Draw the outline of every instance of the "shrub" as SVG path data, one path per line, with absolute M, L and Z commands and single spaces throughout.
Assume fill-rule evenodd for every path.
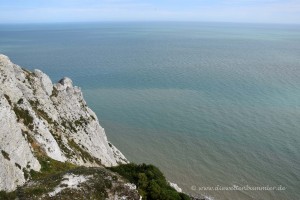
M 136 185 L 141 196 L 142 194 L 143 199 L 152 200 L 186 200 L 190 199 L 188 196 L 182 193 L 178 193 L 175 189 L 170 186 L 166 180 L 162 172 L 156 167 L 152 165 L 141 164 L 141 165 L 131 163 L 109 168 L 113 171 L 118 173 Z

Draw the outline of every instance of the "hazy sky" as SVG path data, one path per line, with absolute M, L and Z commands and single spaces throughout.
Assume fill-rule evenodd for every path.
M 260 22 L 283 23 L 300 23 L 300 0 L 153 0 L 149 1 L 143 0 L 0 0 L 0 23 L 54 22 L 71 22 L 94 21 L 187 21 L 215 21 L 238 22 Z

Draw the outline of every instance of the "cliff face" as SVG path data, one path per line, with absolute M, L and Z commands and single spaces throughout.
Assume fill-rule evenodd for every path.
M 86 104 L 80 88 L 73 86 L 72 81 L 68 78 L 64 78 L 54 85 L 48 76 L 39 70 L 32 72 L 26 70 L 14 64 L 5 55 L 0 55 L 0 165 L 0 190 L 12 191 L 19 185 L 23 185 L 28 177 L 26 173 L 33 170 L 38 171 L 41 169 L 40 156 L 46 156 L 58 161 L 71 163 L 83 166 L 114 166 L 119 164 L 128 162 L 121 152 L 108 141 L 103 128 L 101 127 L 95 114 Z

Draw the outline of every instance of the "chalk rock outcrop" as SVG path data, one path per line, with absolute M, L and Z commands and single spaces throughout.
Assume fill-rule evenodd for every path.
M 24 184 L 27 178 L 25 173 L 31 170 L 38 171 L 42 168 L 39 161 L 39 155 L 47 156 L 55 160 L 63 162 L 70 162 L 77 165 L 88 166 L 114 166 L 119 164 L 128 162 L 122 153 L 108 141 L 104 130 L 100 125 L 94 112 L 87 106 L 79 87 L 73 86 L 72 80 L 68 78 L 64 78 L 54 85 L 49 77 L 38 69 L 31 72 L 16 65 L 11 62 L 8 57 L 0 54 L 0 165 L 0 190 L 12 191 L 18 186 Z

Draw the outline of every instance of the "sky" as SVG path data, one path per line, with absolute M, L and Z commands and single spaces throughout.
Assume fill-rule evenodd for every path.
M 42 23 L 65 22 L 87 22 L 110 21 L 199 21 L 234 22 L 271 23 L 281 23 L 300 24 L 300 0 L 147 0 L 55 0 L 0 0 L 0 23 Z

